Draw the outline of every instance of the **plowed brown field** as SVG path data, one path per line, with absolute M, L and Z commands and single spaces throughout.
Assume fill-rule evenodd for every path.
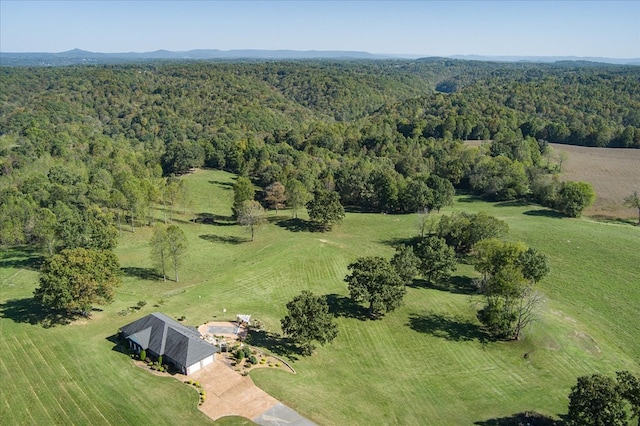
M 555 144 L 551 144 L 556 154 L 561 151 L 565 151 L 569 156 L 563 164 L 563 172 L 560 180 L 584 181 L 591 183 L 597 195 L 596 201 L 584 214 L 589 215 L 604 215 L 625 218 L 637 218 L 637 211 L 623 206 L 623 199 L 635 191 L 640 191 L 640 149 L 597 148 Z
M 624 198 L 636 191 L 640 192 L 640 149 L 604 148 L 599 148 L 557 144 L 550 144 L 554 150 L 552 162 L 558 163 L 558 154 L 562 151 L 567 152 L 567 158 L 563 163 L 560 181 L 580 181 L 589 182 L 593 187 L 596 193 L 596 199 L 593 205 L 583 213 L 588 216 L 608 216 L 616 218 L 634 219 L 638 217 L 637 210 L 625 207 L 623 203 Z M 477 141 L 466 141 L 469 146 L 478 146 L 483 142 Z

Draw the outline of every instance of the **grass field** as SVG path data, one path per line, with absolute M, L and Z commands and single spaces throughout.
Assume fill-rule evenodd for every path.
M 393 244 L 416 233 L 416 218 L 412 215 L 349 214 L 331 233 L 297 232 L 284 210 L 249 241 L 249 234 L 229 221 L 233 176 L 224 172 L 200 170 L 187 177 L 192 201 L 191 213 L 178 218 L 191 244 L 178 282 L 155 280 L 149 261 L 150 228 L 138 228 L 135 233 L 124 231 L 117 251 L 125 274 L 114 303 L 93 314 L 90 320 L 47 329 L 30 323 L 38 317 L 30 298 L 37 281 L 33 255 L 20 251 L 3 252 L 0 262 L 0 349 L 1 417 L 4 424 L 211 424 L 197 409 L 197 393 L 175 380 L 158 378 L 135 368 L 110 339 L 120 326 L 157 309 L 173 317 L 185 315 L 188 326 L 215 319 L 232 319 L 236 313 L 248 313 L 261 320 L 269 330 L 277 333 L 286 302 L 304 289 L 328 296 L 333 310 L 338 313 L 339 334 L 336 340 L 309 357 L 293 360 L 297 375 L 264 369 L 251 373 L 257 385 L 319 424 L 471 424 L 506 417 L 528 409 L 555 416 L 566 412 L 567 394 L 578 375 L 627 369 L 640 373 L 640 328 L 637 323 L 640 283 L 637 272 L 640 227 L 580 219 L 563 219 L 536 205 L 490 204 L 460 196 L 453 208 L 443 210 L 487 211 L 509 222 L 512 239 L 521 240 L 548 255 L 552 272 L 540 285 L 547 298 L 543 316 L 520 342 L 503 343 L 486 341 L 474 316 L 479 299 L 469 291 L 468 282 L 475 275 L 470 265 L 461 265 L 452 283 L 434 288 L 410 287 L 403 307 L 378 321 L 362 321 L 361 311 L 348 302 L 345 278 L 347 264 L 362 255 L 392 255 Z M 123 317 L 118 313 L 144 299 L 145 308 Z M 189 223 L 194 215 L 204 221 Z

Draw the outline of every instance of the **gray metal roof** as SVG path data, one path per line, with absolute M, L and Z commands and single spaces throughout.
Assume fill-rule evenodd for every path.
M 124 326 L 120 330 L 126 338 L 131 340 L 146 350 L 150 350 L 159 355 L 167 356 L 181 366 L 187 367 L 217 352 L 217 348 L 201 339 L 199 332 L 192 328 L 187 327 L 161 313 L 155 312 Z

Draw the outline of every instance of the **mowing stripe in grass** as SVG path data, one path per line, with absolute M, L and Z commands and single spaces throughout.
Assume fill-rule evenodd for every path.
M 29 394 L 33 396 L 33 400 L 38 402 L 35 404 L 30 404 L 28 408 L 24 407 L 32 418 L 34 418 L 34 424 L 40 424 L 44 419 L 37 415 L 34 417 L 34 410 L 36 414 L 41 411 L 49 419 L 50 423 L 55 424 L 56 422 L 47 408 L 49 405 L 44 404 L 39 394 L 34 388 L 34 383 L 26 373 L 24 368 L 22 362 L 18 362 L 18 359 L 16 353 L 20 355 L 21 360 L 27 359 L 28 357 L 21 349 L 16 336 L 11 336 L 14 344 L 8 352 L 11 356 L 13 363 L 13 368 L 19 372 L 19 377 L 24 379 L 25 385 L 24 383 L 25 388 L 29 390 Z M 25 395 L 22 391 L 21 395 Z
M 14 370 L 9 370 L 5 361 L 6 357 L 0 357 L 0 366 L 2 373 L 2 392 L 0 393 L 5 406 L 0 414 L 2 419 L 15 419 L 15 422 L 8 422 L 8 424 L 35 424 L 35 420 L 31 415 L 31 410 L 17 410 L 13 403 L 19 393 L 23 391 L 25 384 L 18 381 L 14 373 L 10 376 L 9 371 L 16 371 Z M 6 354 L 9 348 L 2 340 L 2 350 L 1 352 Z M 22 421 L 22 417 L 30 417 L 30 421 Z M 23 415 L 19 419 L 18 415 Z
M 66 381 L 72 381 L 71 376 L 66 375 L 62 377 L 58 374 L 56 374 L 57 389 L 53 389 L 51 382 L 45 381 L 44 384 L 47 389 L 54 394 L 65 414 L 72 421 L 82 417 L 86 419 L 88 424 L 92 421 L 86 414 L 86 409 L 81 408 L 74 397 L 70 395 L 63 385 Z M 27 334 L 22 334 L 20 338 L 23 346 L 23 350 L 30 355 L 29 360 L 34 367 L 38 364 L 34 358 L 36 357 L 40 358 L 39 363 L 42 363 L 48 371 L 59 373 L 61 365 L 56 365 L 55 369 L 50 365 Z M 90 400 L 81 400 L 81 406 L 89 408 L 94 407 Z
M 58 410 L 54 408 L 53 415 L 61 417 L 61 422 L 68 423 L 73 423 L 73 420 L 78 417 L 73 407 L 69 407 L 66 400 L 69 399 L 64 397 L 59 390 L 53 387 L 57 382 L 58 378 L 55 380 L 44 380 L 42 377 L 38 376 L 38 385 L 36 388 L 40 396 L 44 396 L 43 401 L 52 399 L 55 400 Z M 39 372 L 39 366 L 34 362 L 33 358 L 28 350 L 26 350 L 24 336 L 20 336 L 21 350 L 24 354 L 29 354 L 26 358 L 27 363 L 31 366 L 27 369 L 31 373 Z M 30 380 L 36 380 L 32 374 Z M 54 375 L 55 378 L 55 370 L 50 370 Z

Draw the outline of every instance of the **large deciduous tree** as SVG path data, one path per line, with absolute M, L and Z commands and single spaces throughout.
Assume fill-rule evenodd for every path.
M 402 245 L 396 248 L 396 252 L 390 262 L 402 280 L 406 284 L 410 284 L 418 272 L 418 267 L 420 263 L 420 259 L 414 254 L 414 250 L 412 246 Z
M 34 299 L 47 308 L 63 312 L 68 315 L 82 314 L 86 316 L 91 310 L 93 304 L 104 304 L 112 301 L 114 294 L 114 289 L 120 285 L 121 281 L 119 275 L 120 268 L 119 263 L 114 253 L 110 250 L 74 248 L 63 250 L 59 253 L 45 259 L 40 271 L 40 286 L 34 290 Z
M 617 381 L 611 377 L 600 374 L 579 377 L 576 384 L 572 388 L 569 397 L 569 408 L 566 422 L 567 426 L 602 426 L 617 425 L 622 426 L 628 424 L 627 406 L 626 402 L 631 403 L 631 410 L 634 416 L 639 416 L 638 396 L 640 389 L 638 378 L 627 372 L 617 372 Z
M 275 209 L 277 215 L 279 209 L 284 208 L 287 199 L 287 195 L 285 190 L 285 186 L 279 182 L 274 182 L 266 188 L 265 193 L 265 200 L 271 208 Z
M 414 251 L 417 258 L 420 260 L 418 268 L 428 283 L 433 283 L 438 280 L 448 278 L 455 269 L 457 264 L 455 252 L 453 248 L 447 245 L 446 241 L 442 238 L 435 236 L 427 236 L 418 242 Z
M 281 321 L 282 330 L 285 335 L 291 337 L 301 348 L 304 354 L 310 355 L 315 348 L 313 342 L 318 342 L 322 345 L 331 341 L 337 336 L 338 329 L 333 317 L 330 313 L 326 298 L 314 295 L 308 291 L 304 291 L 299 295 L 294 297 L 286 306 L 287 310 L 287 314 Z
M 83 211 L 73 208 L 61 202 L 57 202 L 53 212 L 57 222 L 55 226 L 55 234 L 57 238 L 57 243 L 63 248 L 87 248 L 109 250 L 114 248 L 117 243 L 118 231 L 113 224 L 111 213 L 103 212 L 98 206 L 91 206 L 87 209 Z
M 313 199 L 307 203 L 307 208 L 310 219 L 319 226 L 322 231 L 329 231 L 334 224 L 338 223 L 344 218 L 345 214 L 344 208 L 340 202 L 338 192 L 323 190 L 316 193 Z
M 549 271 L 546 257 L 532 248 L 528 248 L 522 243 L 505 242 L 495 239 L 488 239 L 477 243 L 474 249 L 474 264 L 477 271 L 483 274 L 479 287 L 481 293 L 485 296 L 486 304 L 478 313 L 478 318 L 493 337 L 518 340 L 523 329 L 537 319 L 538 310 L 542 302 L 542 296 L 535 291 L 535 284 L 543 278 Z
M 505 236 L 508 232 L 509 228 L 507 223 L 484 212 L 480 212 L 476 214 L 462 212 L 441 217 L 438 227 L 438 236 L 444 238 L 450 246 L 454 247 L 455 251 L 460 254 L 465 254 L 470 252 L 475 244 L 482 240 L 490 238 L 500 238 Z
M 484 157 L 476 164 L 470 176 L 470 185 L 473 190 L 487 198 L 499 200 L 510 200 L 522 197 L 527 194 L 529 190 L 528 181 L 524 166 L 520 161 L 513 161 L 505 156 L 501 155 L 496 157 Z
M 177 140 L 171 142 L 166 145 L 166 151 L 162 158 L 163 168 L 167 174 L 182 174 L 187 172 L 193 168 L 200 167 L 204 164 L 205 158 L 205 150 L 201 144 L 194 140 Z
M 405 284 L 396 270 L 389 261 L 381 257 L 361 257 L 347 267 L 352 272 L 345 277 L 350 295 L 351 299 L 356 302 L 364 302 L 368 304 L 368 310 L 369 316 L 373 318 L 393 310 L 401 305 L 404 296 L 406 292 Z
M 266 212 L 259 202 L 254 200 L 248 200 L 243 202 L 237 214 L 237 220 L 239 224 L 248 228 L 251 233 L 251 241 L 254 241 L 255 231 L 256 229 L 266 222 Z
M 431 198 L 428 207 L 431 210 L 440 211 L 442 207 L 453 205 L 453 198 L 455 194 L 455 189 L 452 183 L 447 179 L 442 178 L 436 175 L 431 175 L 427 180 L 427 184 L 431 190 Z
M 640 196 L 637 191 L 633 191 L 635 192 L 624 199 L 624 205 L 630 208 L 635 208 L 638 212 L 638 224 L 640 227 Z

